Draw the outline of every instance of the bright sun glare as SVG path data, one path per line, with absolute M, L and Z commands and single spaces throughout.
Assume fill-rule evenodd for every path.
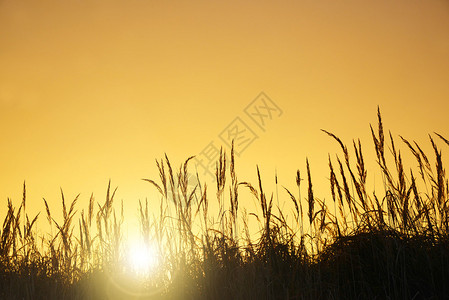
M 157 252 L 154 246 L 145 243 L 141 241 L 134 241 L 129 243 L 128 252 L 128 261 L 131 271 L 135 274 L 139 276 L 147 276 L 151 274 L 157 266 L 158 262 L 158 257 Z

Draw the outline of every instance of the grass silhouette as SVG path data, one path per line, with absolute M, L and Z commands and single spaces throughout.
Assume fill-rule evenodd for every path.
M 22 203 L 17 207 L 8 199 L 6 216 L 0 233 L 0 299 L 445 299 L 449 292 L 449 241 L 448 202 L 449 186 L 443 165 L 442 155 L 433 137 L 429 136 L 435 159 L 433 167 L 428 157 L 417 143 L 399 137 L 416 159 L 418 168 L 407 170 L 391 133 L 385 138 L 381 115 L 378 109 L 378 126 L 371 131 L 383 185 L 381 194 L 367 192 L 367 173 L 360 140 L 353 141 L 353 154 L 341 140 L 331 132 L 322 130 L 339 144 L 343 155 L 329 160 L 331 202 L 327 202 L 316 197 L 308 161 L 305 179 L 298 170 L 296 177 L 297 191 L 285 190 L 285 201 L 291 205 L 292 215 L 276 206 L 263 188 L 260 172 L 257 167 L 257 185 L 237 180 L 233 146 L 229 157 L 222 151 L 217 162 L 215 197 L 208 196 L 209 185 L 202 183 L 197 173 L 196 186 L 190 185 L 188 167 L 192 157 L 186 160 L 177 171 L 173 169 L 167 156 L 156 163 L 160 176 L 159 180 L 144 179 L 160 193 L 159 211 L 150 215 L 148 201 L 139 202 L 140 234 L 145 243 L 154 243 L 158 248 L 160 262 L 157 271 L 143 279 L 130 277 L 123 242 L 123 202 L 118 210 L 114 205 L 115 190 L 108 184 L 105 203 L 98 203 L 91 196 L 87 209 L 77 213 L 76 206 L 78 197 L 67 203 L 61 190 L 63 220 L 55 220 L 45 199 L 46 219 L 57 233 L 38 236 L 34 227 L 40 214 L 30 217 L 26 211 L 26 188 L 24 183 Z M 242 189 L 248 190 L 260 207 L 261 214 L 247 212 L 240 199 Z M 248 224 L 250 216 L 255 218 L 259 227 L 256 235 L 252 234 Z M 437 138 L 449 146 L 449 141 L 435 132 Z M 303 188 L 307 190 L 305 199 L 300 195 Z

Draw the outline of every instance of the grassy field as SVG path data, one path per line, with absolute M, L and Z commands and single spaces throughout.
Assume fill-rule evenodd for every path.
M 447 299 L 449 294 L 449 233 L 448 202 L 449 186 L 437 141 L 446 147 L 449 141 L 439 134 L 429 136 L 434 153 L 426 154 L 418 144 L 400 137 L 400 142 L 415 158 L 416 169 L 404 166 L 401 154 L 391 134 L 385 135 L 380 112 L 378 112 L 378 126 L 371 129 L 383 190 L 368 194 L 365 163 L 360 141 L 353 141 L 350 149 L 334 134 L 324 131 L 341 146 L 341 154 L 329 162 L 329 185 L 332 199 L 327 202 L 315 195 L 308 161 L 304 175 L 298 171 L 296 176 L 297 190 L 284 190 L 280 197 L 291 209 L 282 209 L 274 204 L 273 197 L 264 190 L 258 168 L 258 183 L 239 182 L 236 174 L 233 150 L 228 157 L 223 151 L 217 163 L 215 187 L 201 184 L 201 178 L 196 178 L 197 185 L 189 184 L 189 158 L 177 170 L 173 169 L 167 156 L 156 163 L 161 177 L 157 180 L 144 179 L 160 193 L 159 211 L 152 214 L 147 201 L 140 203 L 140 236 L 145 245 L 155 245 L 151 255 L 158 259 L 151 273 L 131 268 L 123 230 L 123 204 L 117 206 L 114 202 L 115 191 L 108 185 L 105 203 L 97 203 L 92 196 L 87 208 L 77 208 L 77 199 L 66 201 L 62 193 L 63 220 L 55 220 L 45 199 L 46 211 L 36 215 L 28 215 L 25 184 L 20 205 L 14 205 L 9 199 L 0 237 L 0 299 Z M 242 190 L 247 190 L 260 206 L 259 213 L 249 212 L 241 204 Z M 36 219 L 47 219 L 54 234 L 37 234 Z M 255 232 L 248 224 L 251 217 L 259 225 Z

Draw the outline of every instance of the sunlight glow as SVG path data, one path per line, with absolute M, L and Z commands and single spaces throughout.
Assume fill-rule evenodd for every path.
M 152 274 L 159 263 L 158 259 L 158 255 L 156 250 L 154 246 L 145 243 L 141 241 L 136 241 L 129 243 L 128 252 L 128 265 L 134 274 L 140 277 L 146 277 Z

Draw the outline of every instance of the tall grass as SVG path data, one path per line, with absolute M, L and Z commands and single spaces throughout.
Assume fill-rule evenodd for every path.
M 352 152 L 339 137 L 328 131 L 322 130 L 338 143 L 342 153 L 333 159 L 328 158 L 331 201 L 319 198 L 313 186 L 311 165 L 306 159 L 305 179 L 297 170 L 295 181 L 297 190 L 284 189 L 284 200 L 287 205 L 281 207 L 266 190 L 258 167 L 256 184 L 238 180 L 233 147 L 229 156 L 221 150 L 215 173 L 215 187 L 202 183 L 197 173 L 193 186 L 189 174 L 192 156 L 177 169 L 173 168 L 168 157 L 156 161 L 160 180 L 144 179 L 160 194 L 156 210 L 150 208 L 148 200 L 139 203 L 140 232 L 143 242 L 157 245 L 160 262 L 156 271 L 141 279 L 131 276 L 127 261 L 123 230 L 123 203 L 117 207 L 114 203 L 115 191 L 108 183 L 105 202 L 96 202 L 92 194 L 86 210 L 76 210 L 78 196 L 67 202 L 61 189 L 62 220 L 54 220 L 47 200 L 43 200 L 47 220 L 54 234 L 38 235 L 34 224 L 41 215 L 29 215 L 26 209 L 26 187 L 24 183 L 22 201 L 16 208 L 8 198 L 6 216 L 0 233 L 0 299 L 445 299 L 449 291 L 448 181 L 436 139 L 448 146 L 449 141 L 439 134 L 429 136 L 434 163 L 417 143 L 399 136 L 400 141 L 416 160 L 417 168 L 409 168 L 404 165 L 401 152 L 391 133 L 385 134 L 379 110 L 377 129 L 370 126 L 383 190 L 368 194 L 366 165 L 360 140 L 351 141 Z M 241 193 L 246 189 L 259 205 L 258 211 L 248 211 Z M 256 220 L 256 230 L 249 225 L 250 220 Z M 275 176 L 276 191 L 279 185 Z

